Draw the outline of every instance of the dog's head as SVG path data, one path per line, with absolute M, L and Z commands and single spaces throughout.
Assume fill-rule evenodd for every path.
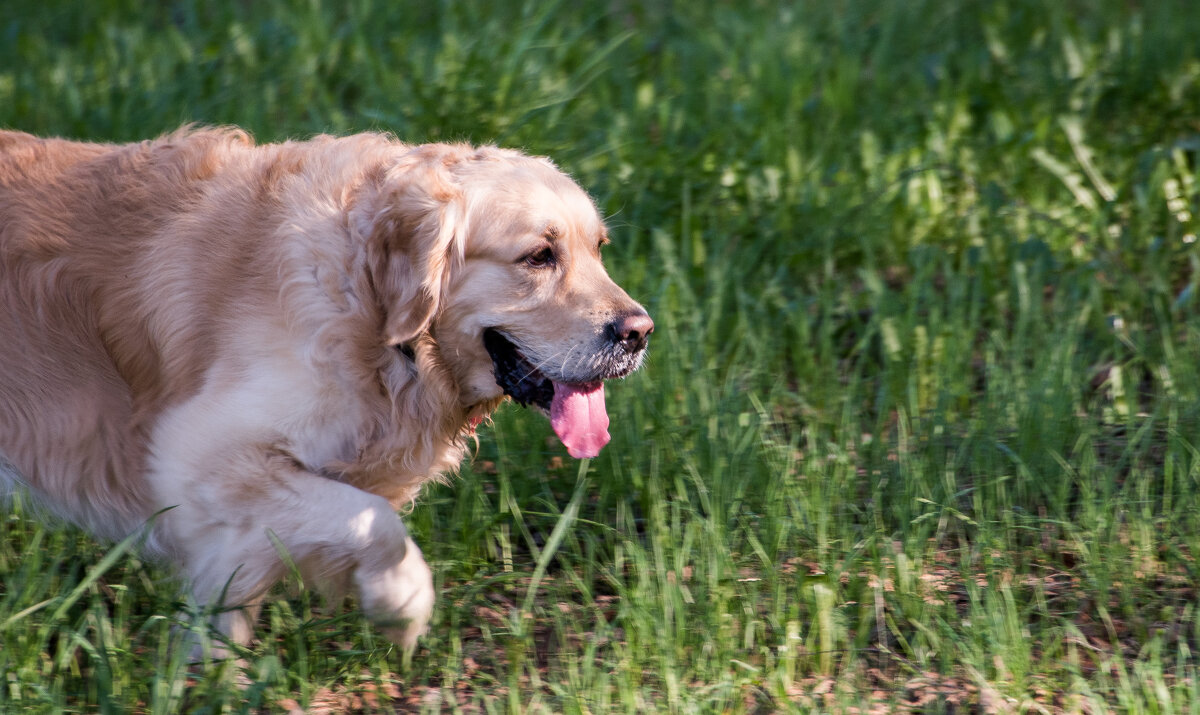
M 457 385 L 463 407 L 495 402 L 506 394 L 521 404 L 544 410 L 572 457 L 594 457 L 609 439 L 603 380 L 626 376 L 641 365 L 654 324 L 646 311 L 610 279 L 601 263 L 601 248 L 608 240 L 604 224 L 589 196 L 549 161 L 491 147 L 477 149 L 461 145 L 426 145 L 414 149 L 383 178 L 376 206 L 368 214 L 373 281 L 384 313 L 384 340 L 401 349 L 428 334 Z

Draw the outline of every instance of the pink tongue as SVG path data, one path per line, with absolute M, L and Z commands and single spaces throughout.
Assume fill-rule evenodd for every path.
M 603 383 L 599 382 L 582 386 L 568 385 L 555 382 L 550 420 L 552 426 L 572 457 L 579 458 L 590 458 L 598 455 L 602 447 L 610 441 L 608 430 L 609 418 L 606 412 Z

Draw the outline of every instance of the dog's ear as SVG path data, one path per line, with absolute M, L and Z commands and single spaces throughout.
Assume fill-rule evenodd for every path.
M 457 161 L 455 146 L 427 145 L 415 148 L 399 162 L 371 180 L 365 203 L 356 213 L 357 230 L 366 240 L 368 269 L 383 315 L 383 335 L 386 343 L 393 346 L 405 344 L 427 331 L 439 309 L 452 270 L 462 262 L 465 229 L 465 204 L 461 190 L 449 168 Z

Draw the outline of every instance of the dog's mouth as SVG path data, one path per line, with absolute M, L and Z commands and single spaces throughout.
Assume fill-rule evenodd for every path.
M 536 406 L 549 415 L 552 427 L 571 455 L 576 458 L 595 457 L 610 439 L 608 431 L 609 421 L 605 406 L 603 382 L 569 383 L 553 380 L 544 374 L 522 354 L 516 345 L 498 330 L 489 327 L 483 334 L 484 345 L 492 359 L 495 379 L 505 394 L 524 406 Z

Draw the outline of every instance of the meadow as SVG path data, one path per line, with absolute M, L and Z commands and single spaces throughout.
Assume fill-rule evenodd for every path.
M 187 122 L 243 125 L 261 141 L 378 129 L 411 141 L 487 141 L 550 156 L 593 194 L 611 226 L 606 266 L 657 320 L 646 368 L 609 390 L 613 442 L 591 462 L 571 461 L 542 418 L 508 404 L 481 433 L 475 456 L 448 485 L 430 488 L 405 519 L 434 570 L 440 597 L 431 633 L 407 662 L 347 603 L 326 603 L 305 589 L 280 589 L 239 661 L 190 665 L 179 634 L 192 626 L 179 582 L 125 544 L 97 543 L 75 529 L 33 520 L 20 494 L 3 514 L 0 548 L 0 712 L 702 712 L 1200 712 L 1200 101 L 1200 12 L 1190 0 L 665 2 L 427 2 L 8 0 L 0 8 L 0 127 L 114 142 L 151 138 Z

